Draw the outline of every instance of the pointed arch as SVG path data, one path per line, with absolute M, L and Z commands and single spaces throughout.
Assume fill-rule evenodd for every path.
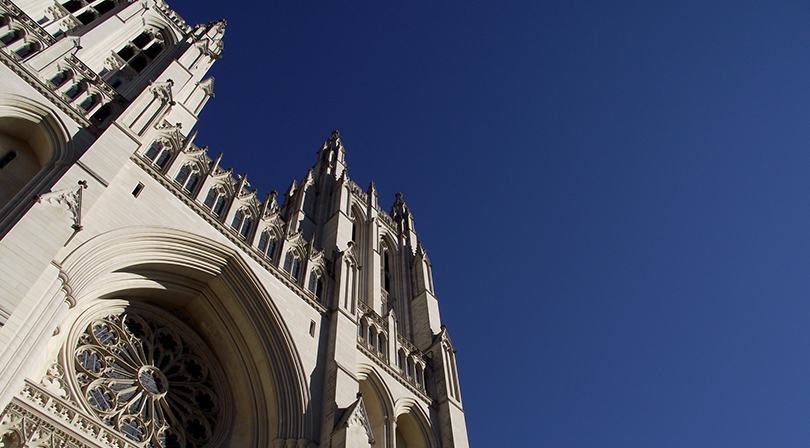
M 196 330 L 208 341 L 217 341 L 215 353 L 231 369 L 226 373 L 245 415 L 234 420 L 240 426 L 234 430 L 245 437 L 238 442 L 252 446 L 269 446 L 275 437 L 312 439 L 313 426 L 310 395 L 301 361 L 290 334 L 272 298 L 236 250 L 197 235 L 173 229 L 150 227 L 130 227 L 101 234 L 84 243 L 62 260 L 61 268 L 77 304 L 67 322 L 89 306 L 109 299 L 146 300 L 173 313 L 190 317 L 189 322 L 204 322 Z M 247 341 L 261 341 L 258 347 Z
M 394 409 L 394 402 L 392 393 L 374 366 L 366 363 L 358 363 L 358 378 L 360 382 L 359 388 L 362 395 L 375 440 L 383 446 L 393 446 L 394 439 L 393 435 Z
M 66 126 L 55 112 L 45 105 L 24 97 L 12 94 L 0 94 L 0 136 L 12 140 L 22 151 L 14 156 L 14 163 L 9 163 L 0 175 L 0 236 L 1 238 L 31 205 L 35 196 L 47 191 L 66 170 L 75 157 L 72 138 Z M 21 163 L 29 165 L 24 174 L 20 178 L 21 170 L 12 165 Z M 8 180 L 6 174 L 13 175 Z M 1 158 L 7 154 L 0 154 Z
M 395 415 L 396 425 L 395 436 L 397 444 L 394 446 L 408 448 L 436 448 L 440 446 L 434 430 L 431 428 L 430 421 L 424 410 L 416 400 L 411 397 L 403 397 L 397 401 L 395 408 Z

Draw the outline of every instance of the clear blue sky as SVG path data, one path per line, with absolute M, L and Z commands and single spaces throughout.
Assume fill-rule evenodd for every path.
M 245 173 L 262 198 L 271 188 L 284 192 L 292 179 L 301 179 L 333 128 L 341 131 L 351 178 L 364 187 L 374 180 L 387 210 L 400 190 L 416 219 L 416 227 L 431 259 L 442 316 L 456 347 L 470 441 L 473 447 L 805 447 L 810 445 L 810 81 L 810 5 L 804 1 L 541 2 L 286 2 L 170 0 L 170 5 L 190 23 L 227 19 L 224 57 L 214 68 L 216 98 L 203 111 L 197 143 L 225 153 L 223 164 Z

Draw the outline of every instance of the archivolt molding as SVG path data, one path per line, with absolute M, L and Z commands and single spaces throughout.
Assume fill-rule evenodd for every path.
M 435 429 L 431 427 L 429 419 L 425 411 L 416 401 L 409 397 L 405 397 L 398 400 L 395 406 L 395 418 L 398 424 L 400 417 L 406 416 L 412 419 L 416 425 L 423 440 L 427 448 L 434 448 L 440 446 L 438 440 Z
M 393 395 L 386 383 L 373 365 L 363 362 L 359 362 L 357 366 L 357 377 L 359 381 L 364 381 L 368 383 L 378 396 L 385 411 L 385 417 L 390 417 L 394 416 L 394 400 Z M 365 397 L 366 401 L 372 397 Z
M 227 286 L 229 299 L 237 302 L 245 315 L 252 320 L 253 329 L 262 341 L 275 381 L 279 421 L 279 437 L 310 437 L 312 428 L 309 391 L 301 361 L 289 332 L 276 306 L 258 280 L 235 250 L 213 241 L 185 232 L 168 228 L 137 227 L 119 229 L 97 236 L 78 247 L 60 263 L 65 274 L 70 281 L 73 294 L 78 304 L 94 300 L 102 295 L 111 297 L 116 294 L 106 286 L 119 275 L 139 268 L 161 272 L 168 276 L 179 279 L 191 279 L 204 285 L 217 278 Z
M 48 106 L 15 94 L 0 94 L 0 119 L 15 119 L 27 122 L 34 126 L 45 138 L 49 153 L 47 157 L 39 154 L 43 167 L 25 187 L 4 207 L 0 211 L 0 236 L 6 233 L 10 227 L 30 206 L 34 195 L 50 187 L 68 168 L 68 164 L 74 160 L 75 156 L 71 135 L 64 123 Z M 15 125 L 8 128 L 7 132 L 25 132 L 24 127 Z M 20 135 L 16 137 L 26 141 L 30 135 Z

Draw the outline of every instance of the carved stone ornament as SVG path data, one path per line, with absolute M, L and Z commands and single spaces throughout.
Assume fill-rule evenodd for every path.
M 218 378 L 224 377 L 215 363 L 205 362 L 212 358 L 207 349 L 200 341 L 194 341 L 175 330 L 177 324 L 164 323 L 152 318 L 130 311 L 93 320 L 79 336 L 68 359 L 72 364 L 72 379 L 80 396 L 79 400 L 106 425 L 115 429 L 133 444 L 149 448 L 168 447 L 199 448 L 212 441 L 220 414 L 220 397 L 217 391 Z
M 171 81 L 165 82 L 160 82 L 154 83 L 149 87 L 151 92 L 163 103 L 172 103 L 172 94 L 171 89 L 173 85 L 173 81 L 169 80 Z
M 376 442 L 375 441 L 370 423 L 364 405 L 362 397 L 359 397 L 356 405 L 352 411 L 347 423 L 348 426 L 358 425 L 362 426 L 368 438 L 368 443 L 372 445 Z
M 84 180 L 80 180 L 76 189 L 64 189 L 44 194 L 37 197 L 37 202 L 43 202 L 60 205 L 66 205 L 72 216 L 73 223 L 72 228 L 77 231 L 82 230 L 81 221 L 82 190 L 87 188 L 87 182 Z

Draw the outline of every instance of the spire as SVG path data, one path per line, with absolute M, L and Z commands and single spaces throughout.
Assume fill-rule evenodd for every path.
M 314 172 L 319 174 L 323 172 L 330 174 L 335 179 L 339 179 L 347 169 L 345 162 L 345 150 L 339 137 L 339 131 L 333 130 L 330 138 L 325 141 L 318 152 L 318 160 L 313 169 Z

